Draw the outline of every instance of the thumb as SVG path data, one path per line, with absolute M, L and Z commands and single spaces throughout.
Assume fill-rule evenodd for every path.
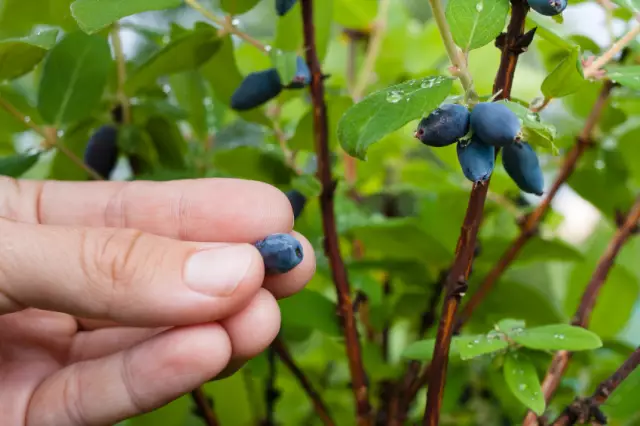
M 228 317 L 243 308 L 259 290 L 264 278 L 264 265 L 258 250 L 249 244 L 201 243 L 179 241 L 127 229 L 58 227 L 26 224 L 0 219 L 0 233 L 2 240 L 0 247 L 0 315 L 29 307 L 62 312 L 81 317 L 116 321 L 124 325 L 149 327 L 183 325 L 212 321 Z

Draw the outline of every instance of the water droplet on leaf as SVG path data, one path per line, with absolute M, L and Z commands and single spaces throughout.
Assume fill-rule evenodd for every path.
M 388 93 L 386 98 L 387 102 L 394 103 L 398 103 L 403 97 L 403 92 L 401 91 L 397 91 L 393 90 Z

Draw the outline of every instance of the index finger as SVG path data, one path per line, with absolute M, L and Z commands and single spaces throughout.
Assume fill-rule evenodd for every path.
M 102 182 L 18 181 L 0 177 L 0 215 L 21 222 L 50 225 L 131 228 L 158 235 L 187 241 L 210 242 L 253 242 L 273 233 L 289 233 L 293 226 L 293 214 L 291 205 L 284 193 L 272 186 L 258 181 L 220 178 L 185 180 L 162 182 L 139 181 L 129 182 Z

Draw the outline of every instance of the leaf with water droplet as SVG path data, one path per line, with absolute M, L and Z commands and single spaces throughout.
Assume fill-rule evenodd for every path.
M 388 134 L 394 132 L 411 121 L 416 120 L 429 113 L 439 106 L 449 93 L 452 85 L 453 79 L 441 76 L 433 76 L 421 79 L 413 83 L 409 81 L 380 90 L 369 95 L 346 111 L 338 124 L 338 138 L 342 147 L 351 155 L 365 161 L 368 148 Z M 403 98 L 409 100 L 405 102 L 398 102 Z
M 640 90 L 640 65 L 629 66 L 611 65 L 606 67 L 607 75 L 611 80 L 624 86 L 636 90 Z
M 509 0 L 450 0 L 447 5 L 446 14 L 455 43 L 464 50 L 471 50 L 479 48 L 490 43 L 503 31 L 509 8 Z
M 505 333 L 508 333 L 516 331 L 522 331 L 526 325 L 525 321 L 516 319 L 506 318 L 499 321 L 496 325 L 499 330 Z
M 511 337 L 515 342 L 530 349 L 545 350 L 568 350 L 572 351 L 591 350 L 602 347 L 602 341 L 596 334 L 581 327 L 573 326 L 565 324 L 557 324 L 538 327 L 528 328 L 521 333 Z
M 504 349 L 508 347 L 508 342 L 502 339 L 502 336 L 497 334 L 493 334 L 491 335 L 483 335 L 459 336 L 455 343 L 460 354 L 461 359 L 465 360 L 487 354 L 493 353 Z
M 546 406 L 540 383 L 539 378 L 534 365 L 526 355 L 521 353 L 511 352 L 507 354 L 503 368 L 504 377 L 508 387 L 517 399 L 530 409 L 539 415 L 543 414 Z

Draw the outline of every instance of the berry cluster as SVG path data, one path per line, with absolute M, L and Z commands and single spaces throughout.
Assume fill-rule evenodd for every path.
M 231 100 L 231 106 L 234 110 L 243 111 L 255 108 L 278 96 L 283 89 L 300 89 L 310 84 L 311 80 L 311 73 L 305 61 L 301 56 L 296 57 L 296 73 L 293 79 L 289 84 L 283 85 L 279 74 L 276 68 L 270 68 L 266 70 L 251 73 L 246 76 L 240 85 L 233 94 Z
M 554 16 L 559 14 L 563 12 L 567 6 L 567 0 L 528 0 L 528 4 L 532 9 L 541 14 L 547 16 Z
M 522 191 L 542 196 L 544 184 L 542 172 L 536 154 L 528 143 L 522 139 L 522 128 L 519 118 L 503 103 L 483 102 L 476 105 L 471 112 L 463 105 L 455 104 L 444 104 L 420 121 L 414 136 L 426 145 L 434 147 L 442 147 L 457 143 L 457 156 L 465 177 L 474 183 L 487 181 L 494 170 L 496 146 L 501 148 L 503 164 L 507 173 Z M 471 130 L 471 136 L 467 136 Z

